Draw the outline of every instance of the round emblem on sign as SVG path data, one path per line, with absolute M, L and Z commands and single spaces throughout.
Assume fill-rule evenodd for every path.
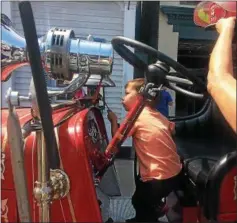
M 91 138 L 93 143 L 96 143 L 99 139 L 99 133 L 98 128 L 94 120 L 95 119 L 90 119 L 88 122 L 88 134 L 89 134 Z

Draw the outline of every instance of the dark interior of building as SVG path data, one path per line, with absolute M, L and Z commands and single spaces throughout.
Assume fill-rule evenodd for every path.
M 204 81 L 206 81 L 207 72 L 208 68 L 209 58 L 210 53 L 214 45 L 214 42 L 210 41 L 204 41 L 184 40 L 180 39 L 179 41 L 178 52 L 178 62 L 180 63 L 194 73 L 200 78 Z M 203 105 L 205 101 L 203 100 L 196 100 L 192 98 L 186 97 L 178 93 L 176 93 L 176 115 L 179 116 L 183 116 L 193 114 L 200 110 Z M 190 87 L 186 89 L 188 89 L 194 92 L 198 92 L 198 89 L 194 87 Z
M 206 81 L 208 70 L 208 66 L 211 53 L 216 41 L 204 41 L 186 40 L 180 39 L 178 49 L 178 62 L 180 63 L 193 72 L 200 78 L 204 81 Z M 176 115 L 181 116 L 193 114 L 199 111 L 202 107 L 205 101 L 203 100 L 196 100 L 191 98 L 185 97 L 183 95 L 176 93 Z M 236 52 L 236 44 L 233 44 L 233 58 L 235 67 L 236 72 L 236 55 L 234 52 Z M 198 89 L 194 87 L 188 89 L 198 93 Z

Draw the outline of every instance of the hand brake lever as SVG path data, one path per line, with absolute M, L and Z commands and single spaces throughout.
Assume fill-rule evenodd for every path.
M 107 112 L 111 112 L 112 111 L 109 107 L 105 101 L 104 102 L 104 103 L 107 109 Z

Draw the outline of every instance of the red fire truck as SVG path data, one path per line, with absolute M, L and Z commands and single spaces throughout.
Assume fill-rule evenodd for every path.
M 143 43 L 123 37 L 114 37 L 111 43 L 101 43 L 89 38 L 84 40 L 75 37 L 73 30 L 58 28 L 52 28 L 42 37 L 38 40 L 31 5 L 28 1 L 20 1 L 19 7 L 24 33 L 24 38 L 17 34 L 8 18 L 3 15 L 1 19 L 2 35 L 1 68 L 1 80 L 6 81 L 14 70 L 29 63 L 32 71 L 32 79 L 29 96 L 23 96 L 9 89 L 6 97 L 9 107 L 1 110 L 2 125 L 1 130 L 1 193 L 2 197 L 1 216 L 2 222 L 94 222 L 113 221 L 105 204 L 108 196 L 103 196 L 103 191 L 98 192 L 99 188 L 104 187 L 101 183 L 108 172 L 114 170 L 113 163 L 117 152 L 147 101 L 156 99 L 159 86 L 164 85 L 186 96 L 206 101 L 202 109 L 196 114 L 183 117 L 174 117 L 170 119 L 176 123 L 176 132 L 175 141 L 179 150 L 183 165 L 183 186 L 174 192 L 181 208 L 182 223 L 197 222 L 237 222 L 237 161 L 236 136 L 230 129 L 206 90 L 206 84 L 183 66 L 157 50 Z M 114 137 L 109 142 L 102 114 L 97 105 L 100 97 L 100 88 L 104 86 L 115 86 L 110 77 L 113 64 L 113 49 L 124 59 L 145 74 L 146 84 L 133 108 L 127 115 Z M 236 16 L 236 2 L 209 2 L 199 4 L 195 11 L 194 18 L 195 24 L 205 27 L 215 24 L 220 17 Z M 74 93 L 91 81 L 96 89 L 93 95 L 87 95 L 74 100 L 52 106 L 48 98 L 69 93 Z M 69 85 L 63 88 L 47 88 L 44 77 L 44 72 L 53 79 L 68 81 Z M 129 50 L 127 46 L 157 58 L 157 62 L 150 64 L 146 64 L 134 53 Z M 195 85 L 200 92 L 191 92 L 183 88 L 184 85 Z M 20 103 L 25 100 L 32 102 L 30 107 L 22 107 Z M 170 67 L 177 71 L 182 77 L 169 73 Z M 113 178 L 109 178 L 108 182 L 113 183 Z

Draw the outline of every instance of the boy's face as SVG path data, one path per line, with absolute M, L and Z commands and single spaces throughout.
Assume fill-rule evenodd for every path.
M 122 100 L 122 104 L 123 104 L 125 110 L 128 111 L 131 109 L 135 102 L 137 98 L 137 93 L 136 89 L 135 89 L 130 85 L 128 85 L 125 89 L 125 95 Z

